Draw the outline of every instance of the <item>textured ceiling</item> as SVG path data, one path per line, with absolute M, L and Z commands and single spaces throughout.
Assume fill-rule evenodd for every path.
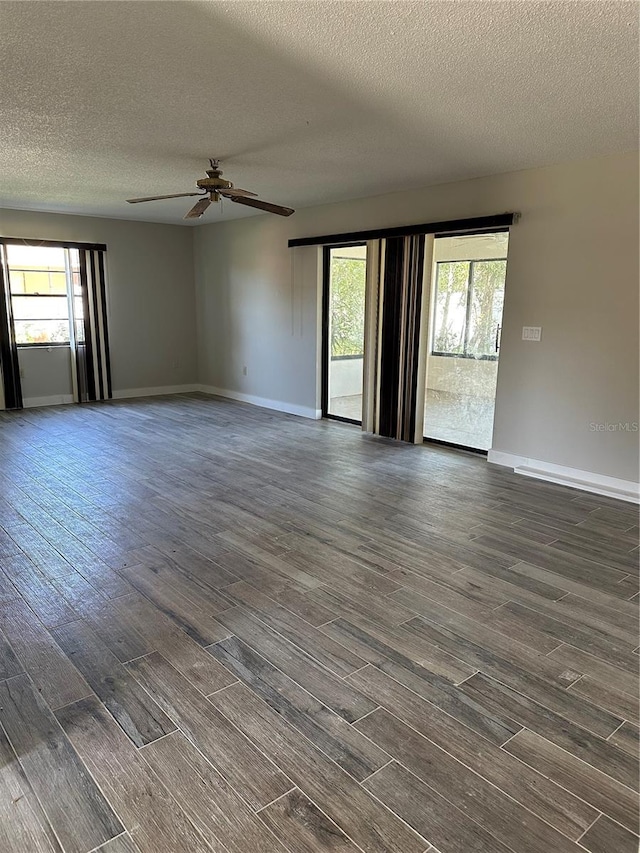
M 503 2 L 477 1 L 371 2 L 33 2 L 0 2 L 0 138 L 0 205 L 180 223 L 190 199 L 128 206 L 125 198 L 190 190 L 211 156 L 222 157 L 225 177 L 273 202 L 303 207 L 637 148 L 638 106 L 637 4 L 633 2 Z M 229 202 L 211 209 L 201 223 L 247 215 L 251 211 Z

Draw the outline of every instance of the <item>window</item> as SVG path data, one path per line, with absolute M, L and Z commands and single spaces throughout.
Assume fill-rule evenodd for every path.
M 324 363 L 323 374 L 323 415 L 359 423 L 362 417 L 366 265 L 366 244 L 355 244 L 325 249 L 325 281 L 324 306 L 325 332 L 323 338 Z
M 77 250 L 59 247 L 27 246 L 10 244 L 6 246 L 11 299 L 16 339 L 18 346 L 47 346 L 68 344 L 70 340 L 69 305 L 70 295 L 74 297 L 76 313 L 82 307 L 79 267 L 79 255 Z
M 506 269 L 506 258 L 468 261 L 450 261 L 437 263 L 432 354 L 465 358 L 496 359 L 504 296 Z
M 331 314 L 331 355 L 332 359 L 346 357 L 362 357 L 364 345 L 364 308 L 366 269 L 366 247 L 357 246 L 331 250 L 330 308 Z M 361 257 L 347 256 L 360 254 Z

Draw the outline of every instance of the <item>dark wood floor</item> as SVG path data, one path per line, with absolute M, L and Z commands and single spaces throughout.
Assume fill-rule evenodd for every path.
M 368 853 L 579 853 L 636 853 L 638 846 L 638 515 L 634 506 L 513 475 L 472 456 L 372 439 L 347 424 L 314 422 L 197 395 L 0 414 L 0 850 L 4 853 L 52 851 L 127 853 L 364 851 Z

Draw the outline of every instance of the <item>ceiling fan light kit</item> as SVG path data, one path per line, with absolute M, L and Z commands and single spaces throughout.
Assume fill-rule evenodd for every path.
M 192 219 L 201 217 L 212 203 L 219 202 L 221 198 L 226 198 L 233 202 L 283 216 L 289 216 L 294 213 L 294 209 L 275 204 L 258 199 L 255 193 L 239 188 L 235 188 L 232 182 L 222 178 L 222 172 L 219 167 L 219 159 L 210 159 L 210 169 L 205 172 L 208 177 L 195 181 L 200 192 L 181 193 L 151 197 L 128 199 L 127 202 L 132 204 L 173 198 L 201 196 L 200 200 L 185 215 L 184 219 Z

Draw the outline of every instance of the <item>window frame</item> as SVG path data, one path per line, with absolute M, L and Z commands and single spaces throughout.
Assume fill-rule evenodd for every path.
M 322 310 L 321 353 L 322 362 L 321 377 L 321 412 L 322 418 L 358 425 L 362 425 L 362 417 L 358 420 L 336 415 L 329 412 L 329 378 L 330 362 L 335 359 L 331 355 L 331 251 L 335 249 L 367 246 L 367 241 L 356 241 L 326 244 L 322 246 Z M 359 358 L 364 358 L 364 352 L 360 355 L 337 356 L 335 360 L 347 360 Z
M 63 341 L 47 341 L 19 342 L 16 337 L 16 345 L 17 349 L 38 348 L 71 348 L 73 337 L 72 328 L 73 320 L 70 308 L 70 300 L 76 296 L 73 274 L 74 270 L 71 259 L 71 252 L 74 247 L 62 244 L 55 244 L 48 241 L 49 246 L 64 250 L 65 267 L 64 271 L 47 269 L 25 269 L 21 267 L 12 267 L 7 256 L 6 264 L 8 276 L 8 285 L 9 297 L 13 305 L 13 298 L 17 297 L 26 299 L 33 298 L 50 298 L 65 299 L 67 306 L 68 340 Z M 14 293 L 11 289 L 11 271 L 20 272 L 38 272 L 51 274 L 64 272 L 66 284 L 65 293 Z M 14 327 L 16 323 L 60 321 L 60 317 L 18 318 L 13 317 Z M 2 241 L 7 245 L 15 245 L 14 241 Z
M 434 349 L 432 344 L 429 351 L 430 356 L 471 359 L 475 360 L 498 361 L 499 353 L 477 355 L 468 351 L 469 334 L 473 292 L 474 270 L 475 264 L 500 261 L 505 263 L 505 285 L 507 257 L 490 257 L 488 258 L 464 259 L 436 261 L 436 271 L 433 295 L 433 313 L 431 333 L 431 341 L 434 342 L 436 338 L 437 308 L 438 292 L 439 269 L 441 264 L 462 263 L 470 264 L 467 278 L 463 343 L 463 352 L 438 351 Z

